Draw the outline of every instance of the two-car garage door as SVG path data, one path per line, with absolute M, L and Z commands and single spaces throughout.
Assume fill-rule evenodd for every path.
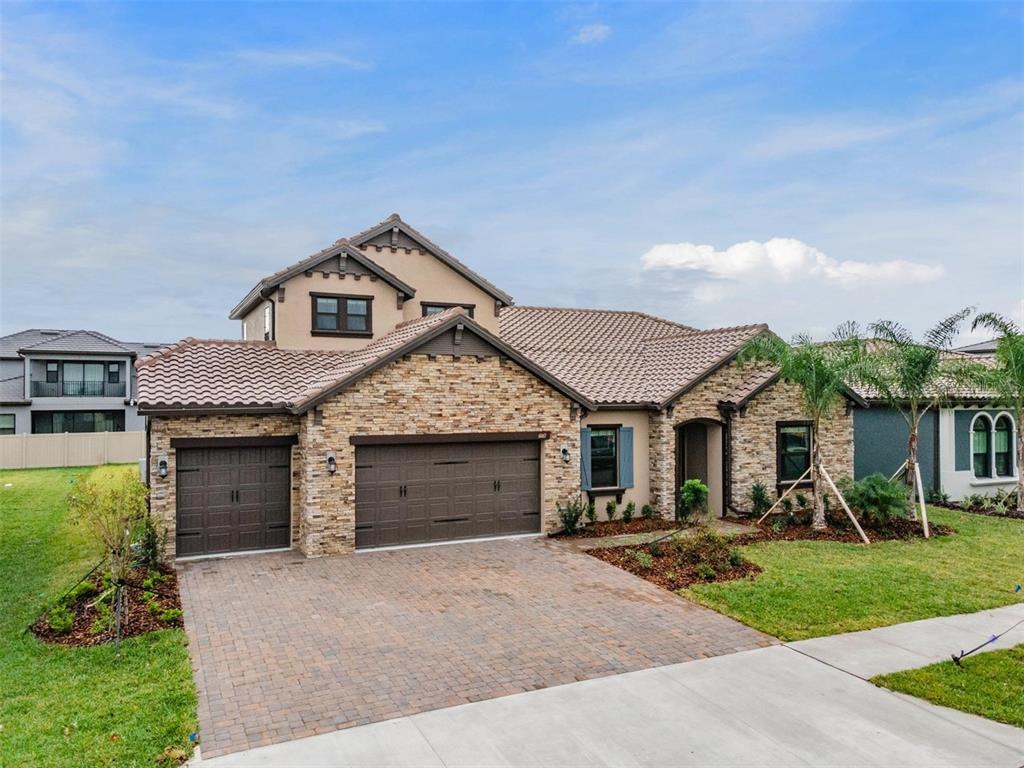
M 362 445 L 356 447 L 356 548 L 421 543 L 535 532 L 540 531 L 540 466 L 538 441 L 515 441 L 502 442 Z

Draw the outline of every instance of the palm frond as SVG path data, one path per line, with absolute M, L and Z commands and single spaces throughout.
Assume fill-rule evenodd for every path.
M 974 311 L 974 307 L 966 307 L 943 319 L 924 334 L 924 340 L 928 345 L 941 350 L 949 350 L 958 335 L 962 324 Z
M 868 329 L 871 334 L 880 340 L 896 346 L 904 346 L 915 343 L 911 332 L 898 322 L 887 320 L 878 320 L 868 325 Z
M 1020 335 L 1021 331 L 1013 321 L 997 313 L 989 312 L 978 314 L 974 319 L 971 326 L 972 330 L 982 327 L 986 328 L 996 333 L 1001 337 Z

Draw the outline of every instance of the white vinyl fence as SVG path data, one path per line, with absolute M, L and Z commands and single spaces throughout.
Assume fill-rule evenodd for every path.
M 115 432 L 36 434 L 25 433 L 0 436 L 0 469 L 15 469 L 53 467 L 87 466 L 111 463 L 133 463 L 146 456 L 145 431 L 131 432 Z

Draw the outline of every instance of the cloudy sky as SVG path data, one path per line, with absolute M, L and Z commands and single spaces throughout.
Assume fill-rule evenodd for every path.
M 227 312 L 260 277 L 396 212 L 525 304 L 639 309 L 702 327 L 765 321 L 785 336 L 801 330 L 821 335 L 843 320 L 899 319 L 916 331 L 970 303 L 1020 317 L 1024 281 L 1024 18 L 1020 4 L 494 5 L 6 4 L 2 8 L 2 88 L 0 333 L 33 326 L 94 328 L 126 340 L 168 341 L 185 336 L 237 337 Z

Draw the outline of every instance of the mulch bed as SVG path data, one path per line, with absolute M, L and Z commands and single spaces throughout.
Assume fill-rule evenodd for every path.
M 642 518 L 634 518 L 628 524 L 621 520 L 605 521 L 599 521 L 592 524 L 587 524 L 571 535 L 561 531 L 549 535 L 553 537 L 570 538 L 596 538 L 648 532 L 670 530 L 676 528 L 679 524 L 672 520 L 657 518 L 649 520 Z
M 827 530 L 815 530 L 808 524 L 789 523 L 778 531 L 773 528 L 768 520 L 759 525 L 753 522 L 746 523 L 751 527 L 751 532 L 736 535 L 731 541 L 740 545 L 761 541 L 796 541 L 801 540 L 842 542 L 849 543 L 863 543 L 858 534 L 845 516 L 841 518 L 830 518 Z M 881 527 L 864 527 L 865 532 L 870 541 L 897 540 L 909 540 L 923 538 L 923 533 L 920 521 L 899 519 L 893 520 Z M 929 528 L 932 536 L 946 536 L 955 534 L 955 529 L 949 526 L 930 523 Z
M 586 554 L 609 563 L 664 588 L 675 591 L 696 583 L 705 583 L 709 581 L 730 581 L 755 576 L 763 570 L 757 565 L 749 561 L 745 561 L 739 565 L 730 565 L 724 569 L 715 573 L 713 578 L 707 578 L 705 573 L 699 573 L 700 565 L 680 564 L 678 556 L 671 545 L 663 545 L 660 549 L 660 554 L 653 556 L 651 568 L 644 568 L 631 552 L 635 551 L 650 552 L 646 545 L 603 548 L 587 550 Z
M 964 512 L 985 516 L 1014 519 L 1024 519 L 1024 517 L 1018 515 L 1015 508 L 1011 508 L 1004 512 L 995 509 L 985 508 L 977 506 L 966 506 L 958 502 L 942 502 L 938 503 L 932 503 L 931 505 L 955 511 Z
M 68 606 L 74 617 L 73 625 L 69 633 L 57 633 L 49 627 L 46 614 L 40 617 L 30 629 L 45 642 L 73 646 L 94 646 L 113 641 L 115 633 L 113 628 L 94 634 L 91 630 L 98 611 L 93 605 L 99 593 L 80 599 Z M 142 589 L 125 588 L 126 597 L 121 626 L 121 639 L 128 638 L 159 630 L 182 626 L 181 618 L 165 622 L 151 612 L 144 598 Z M 173 569 L 161 568 L 160 572 L 166 580 L 156 585 L 152 591 L 156 594 L 155 600 L 162 610 L 181 608 L 176 574 Z M 140 587 L 148 573 L 142 568 L 133 570 L 127 581 Z M 99 587 L 98 576 L 94 583 Z

